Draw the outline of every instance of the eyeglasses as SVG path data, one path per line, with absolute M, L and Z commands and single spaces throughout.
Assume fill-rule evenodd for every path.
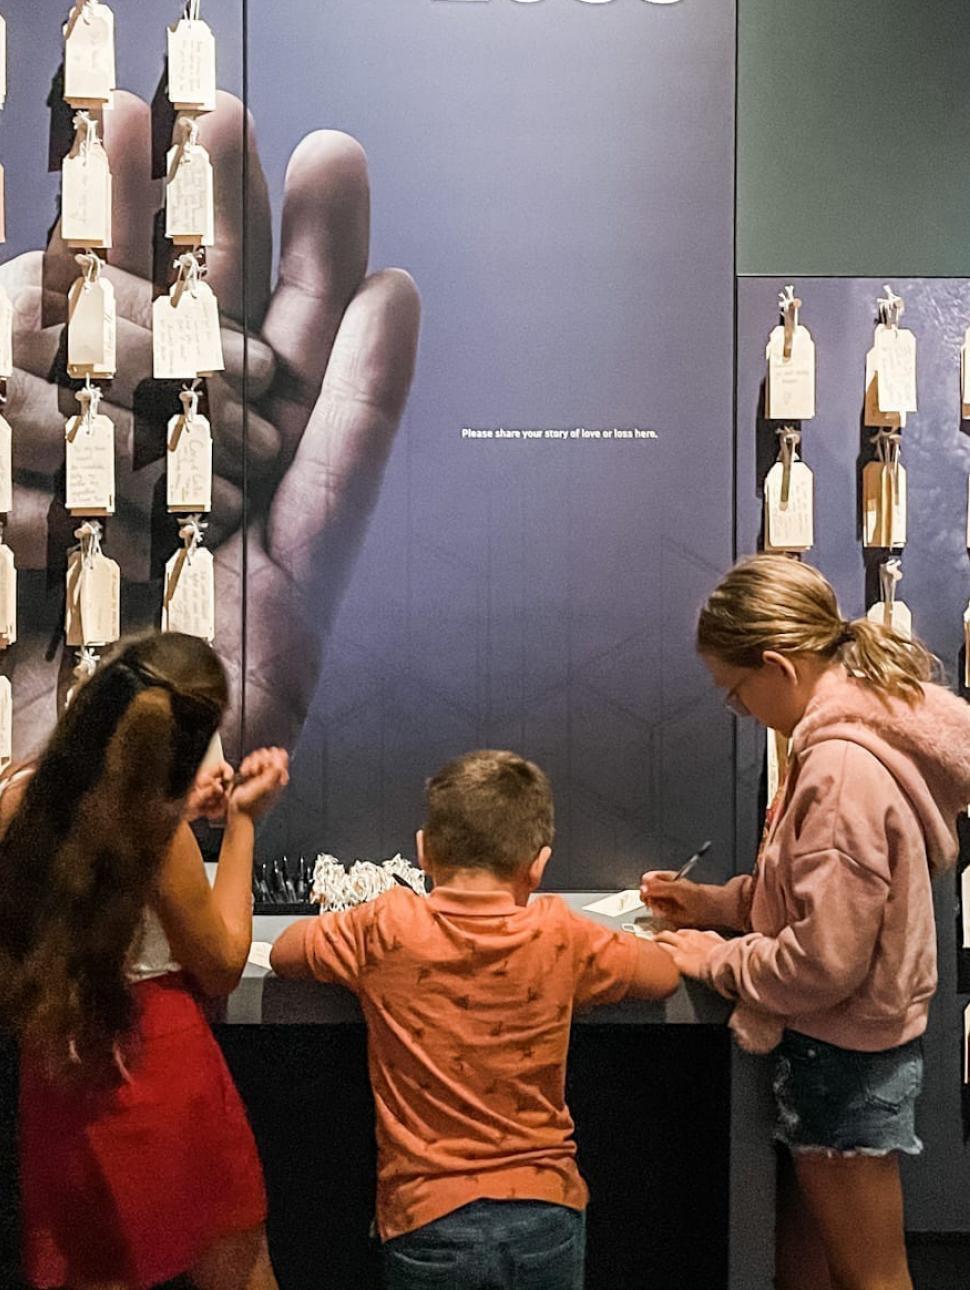
M 723 700 L 726 707 L 736 716 L 742 718 L 750 717 L 751 713 L 742 700 L 738 692 L 748 678 L 747 674 L 739 679 L 726 693 Z

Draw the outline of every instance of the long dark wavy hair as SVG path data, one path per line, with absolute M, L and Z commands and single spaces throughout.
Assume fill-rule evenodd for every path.
M 95 1082 L 121 1070 L 120 1047 L 135 1022 L 135 1004 L 126 975 L 126 963 L 157 876 L 179 822 L 182 803 L 227 706 L 228 690 L 223 666 L 209 645 L 190 635 L 157 632 L 124 641 L 80 690 L 59 722 L 30 779 L 21 804 L 0 843 L 0 1020 L 40 1059 L 51 1076 Z

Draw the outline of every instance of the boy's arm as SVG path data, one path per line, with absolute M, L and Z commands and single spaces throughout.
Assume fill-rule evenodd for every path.
M 668 997 L 678 988 L 681 978 L 668 953 L 653 943 L 636 937 L 638 953 L 634 970 L 627 993 L 627 997 L 658 1000 Z
M 314 980 L 342 985 L 356 991 L 365 957 L 366 920 L 372 912 L 368 906 L 361 906 L 350 910 L 301 919 L 287 927 L 273 945 L 270 958 L 271 969 L 280 977 Z
M 680 974 L 669 960 L 669 955 L 659 947 L 627 933 L 612 930 L 571 911 L 568 915 L 573 943 L 574 963 L 574 1003 L 579 1008 L 615 1003 L 626 997 L 661 999 L 672 993 L 679 984 Z

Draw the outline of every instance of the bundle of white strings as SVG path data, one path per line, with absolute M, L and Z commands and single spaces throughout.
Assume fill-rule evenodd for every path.
M 310 893 L 310 901 L 319 904 L 321 912 L 333 912 L 343 910 L 373 900 L 395 885 L 395 877 L 400 878 L 418 895 L 427 895 L 425 875 L 399 854 L 380 864 L 358 860 L 348 869 L 335 857 L 322 853 L 316 859 Z

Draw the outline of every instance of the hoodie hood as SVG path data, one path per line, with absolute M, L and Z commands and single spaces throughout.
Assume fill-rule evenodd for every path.
M 924 698 L 912 706 L 901 699 L 888 697 L 850 677 L 840 667 L 824 675 L 793 735 L 792 749 L 794 757 L 825 740 L 849 741 L 864 747 L 885 766 L 915 809 L 925 837 L 930 869 L 936 874 L 952 866 L 960 852 L 955 820 L 970 805 L 970 705 L 940 685 L 924 684 Z

